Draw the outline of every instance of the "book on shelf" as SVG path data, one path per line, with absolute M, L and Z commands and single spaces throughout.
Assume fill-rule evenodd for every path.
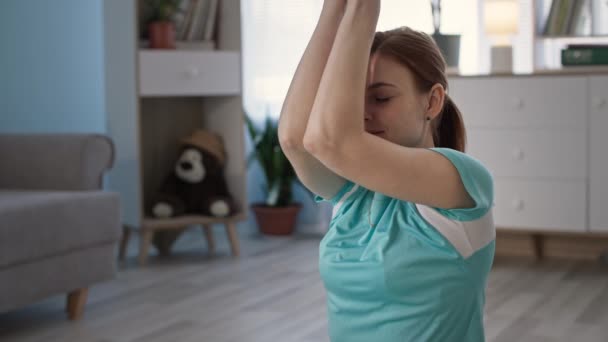
M 180 15 L 175 17 L 176 25 L 176 40 L 182 42 L 204 42 L 214 40 L 219 4 L 219 0 L 182 0 L 180 7 Z
M 543 35 L 548 36 L 585 36 L 591 34 L 592 20 L 592 15 L 588 1 L 596 1 L 594 0 L 553 0 L 545 24 Z
M 608 65 L 608 45 L 578 44 L 573 44 L 564 49 L 561 50 L 561 61 L 563 66 L 588 65 Z
M 591 11 L 593 14 L 594 21 L 593 19 L 592 31 L 594 35 L 608 35 L 608 1 L 604 0 L 591 0 Z

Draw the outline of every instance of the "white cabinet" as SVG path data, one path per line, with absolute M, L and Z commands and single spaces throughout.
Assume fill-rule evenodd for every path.
M 451 79 L 449 93 L 462 113 L 468 137 L 467 153 L 480 160 L 491 172 L 495 181 L 495 199 L 494 216 L 497 227 L 510 229 L 579 232 L 588 232 L 589 173 L 601 174 L 591 185 L 591 200 L 597 208 L 597 221 L 608 222 L 608 210 L 601 208 L 601 202 L 608 203 L 608 159 L 600 147 L 592 150 L 591 164 L 589 158 L 589 77 L 585 75 L 561 75 L 548 75 L 461 77 Z M 594 124 L 599 146 L 608 146 L 608 135 L 599 133 L 608 127 L 608 118 L 605 110 L 598 110 Z M 597 89 L 608 90 L 608 77 L 595 80 Z M 594 159 L 593 151 L 597 154 L 603 153 L 603 158 Z M 596 99 L 596 107 L 600 108 L 601 100 Z
M 590 140 L 589 147 L 590 151 L 589 194 L 589 223 L 591 231 L 599 231 L 608 232 L 608 76 L 598 76 L 596 77 L 590 77 L 589 86 L 590 122 Z

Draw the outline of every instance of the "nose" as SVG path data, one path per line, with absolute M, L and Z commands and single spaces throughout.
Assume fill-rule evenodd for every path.
M 185 161 L 180 163 L 180 167 L 184 170 L 190 170 L 192 169 L 192 165 L 189 161 Z
M 366 107 L 364 110 L 364 120 L 367 121 L 371 120 L 373 116 L 371 112 L 367 106 Z

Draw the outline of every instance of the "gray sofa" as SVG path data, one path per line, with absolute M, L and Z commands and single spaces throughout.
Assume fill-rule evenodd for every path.
M 112 279 L 116 272 L 116 249 L 121 233 L 119 199 L 117 194 L 101 190 L 104 172 L 111 167 L 114 156 L 114 148 L 111 140 L 101 135 L 91 134 L 76 134 L 12 135 L 2 134 L 0 138 L 0 312 L 18 308 L 56 294 L 67 293 L 67 311 L 70 319 L 79 319 L 83 313 L 89 287 L 96 283 Z

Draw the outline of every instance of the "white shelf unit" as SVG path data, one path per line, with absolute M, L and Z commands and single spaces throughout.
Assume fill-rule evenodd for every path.
M 233 240 L 235 223 L 247 219 L 246 168 L 243 111 L 241 93 L 241 81 L 240 0 L 221 0 L 218 19 L 217 50 L 152 50 L 139 48 L 139 12 L 142 0 L 104 0 L 106 69 L 106 110 L 108 114 L 108 131 L 116 146 L 116 162 L 108 180 L 109 188 L 121 194 L 124 224 L 143 233 L 142 241 L 149 241 L 155 230 L 181 227 L 198 224 L 205 226 L 216 223 L 226 224 L 230 235 L 234 254 L 238 254 L 238 247 Z M 227 155 L 225 177 L 230 191 L 239 209 L 235 215 L 227 219 L 192 216 L 163 220 L 154 219 L 147 215 L 154 195 L 158 190 L 165 176 L 172 171 L 179 152 L 179 140 L 200 127 L 219 133 L 223 138 Z M 147 255 L 147 246 L 140 247 L 140 261 L 144 262 Z
M 608 2 L 605 0 L 586 0 L 585 5 L 590 14 L 590 31 L 588 35 L 544 35 L 543 32 L 550 10 L 551 6 L 553 0 L 525 0 L 523 6 L 522 10 L 532 14 L 525 16 L 532 21 L 531 25 L 533 29 L 532 34 L 529 38 L 532 51 L 533 71 L 537 71 L 567 69 L 578 68 L 578 66 L 570 67 L 563 67 L 561 64 L 561 58 L 560 51 L 569 44 L 608 44 L 608 32 L 604 26 L 599 24 L 604 21 L 608 22 Z

